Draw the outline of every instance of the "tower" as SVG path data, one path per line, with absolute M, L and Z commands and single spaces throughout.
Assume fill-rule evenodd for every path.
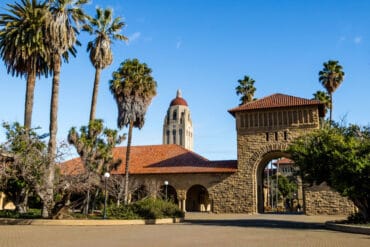
M 172 100 L 168 109 L 164 120 L 163 131 L 163 144 L 177 144 L 182 146 L 189 150 L 193 150 L 193 130 L 189 107 L 185 99 L 182 98 L 181 90 L 178 90 L 177 93 L 176 98 Z

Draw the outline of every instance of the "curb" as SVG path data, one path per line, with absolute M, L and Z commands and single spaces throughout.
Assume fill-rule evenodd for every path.
M 49 226 L 107 226 L 130 225 L 148 225 L 165 224 L 182 223 L 184 220 L 184 218 L 175 218 L 155 219 L 133 220 L 102 220 L 104 219 L 98 220 L 78 220 L 74 219 L 68 220 L 55 220 L 33 219 L 12 219 L 0 218 L 0 225 L 26 225 Z
M 370 235 L 370 227 L 358 226 L 342 224 L 339 224 L 331 222 L 326 222 L 325 225 L 327 229 L 331 229 L 332 230 L 345 232 L 359 234 L 363 234 Z

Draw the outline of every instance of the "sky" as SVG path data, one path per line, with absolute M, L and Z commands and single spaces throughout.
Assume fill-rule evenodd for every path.
M 370 123 L 370 1 L 363 0 L 351 1 L 333 0 L 309 1 L 293 0 L 289 1 L 275 0 L 250 1 L 172 0 L 93 0 L 85 9 L 90 15 L 94 15 L 96 6 L 113 8 L 115 17 L 122 17 L 126 25 L 121 33 L 129 38 L 129 42 L 114 42 L 112 47 L 114 58 L 113 64 L 102 72 L 99 90 L 96 117 L 104 120 L 105 125 L 110 128 L 117 128 L 117 107 L 108 85 L 113 73 L 125 59 L 137 58 L 149 66 L 158 85 L 157 94 L 148 109 L 144 127 L 140 130 L 135 129 L 133 135 L 133 145 L 145 145 L 162 144 L 162 133 L 163 121 L 170 102 L 176 95 L 176 90 L 180 89 L 190 108 L 194 131 L 194 151 L 211 160 L 237 159 L 235 119 L 226 111 L 239 105 L 239 98 L 235 92 L 237 81 L 247 75 L 255 79 L 256 99 L 276 93 L 281 93 L 311 99 L 313 93 L 323 89 L 318 80 L 318 73 L 323 67 L 323 63 L 329 60 L 338 60 L 345 73 L 344 81 L 334 94 L 333 120 L 366 125 Z M 94 38 L 83 32 L 79 37 L 82 44 L 78 49 L 77 57 L 62 65 L 58 118 L 58 141 L 65 140 L 70 128 L 74 126 L 78 128 L 88 122 L 95 70 L 91 64 L 86 49 L 87 42 Z M 23 122 L 25 86 L 25 78 L 17 78 L 7 74 L 4 64 L 0 61 L 0 122 Z M 36 85 L 32 125 L 41 128 L 40 133 L 48 133 L 51 89 L 51 78 L 39 78 Z M 0 12 L 4 13 L 7 3 L 15 3 L 10 0 L 0 0 Z M 0 143 L 5 140 L 4 130 L 0 129 Z M 125 127 L 120 133 L 128 133 Z

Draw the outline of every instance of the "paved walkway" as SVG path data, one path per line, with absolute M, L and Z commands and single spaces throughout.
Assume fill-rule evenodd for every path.
M 323 226 L 324 221 L 338 219 L 331 217 L 318 217 L 298 215 L 265 215 L 221 214 L 187 214 L 186 222 L 182 224 L 156 225 L 101 226 L 35 226 L 5 225 L 0 226 L 0 247 L 21 246 L 38 247 L 51 246 L 55 247 L 84 246 L 114 247 L 123 246 L 185 246 L 189 247 L 202 246 L 222 247 L 235 246 L 361 246 L 370 246 L 370 236 L 366 235 L 345 233 L 327 230 Z

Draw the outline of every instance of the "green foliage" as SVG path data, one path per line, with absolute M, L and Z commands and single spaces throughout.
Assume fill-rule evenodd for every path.
M 90 52 L 90 60 L 94 67 L 97 68 L 103 69 L 111 64 L 113 60 L 113 55 L 111 50 L 111 46 L 112 40 L 119 40 L 124 41 L 128 38 L 121 34 L 120 33 L 125 24 L 119 17 L 113 19 L 113 10 L 109 8 L 104 9 L 97 7 L 96 12 L 95 18 L 89 17 L 89 24 L 85 24 L 83 27 L 83 30 L 95 35 L 94 40 L 89 42 L 87 47 L 87 51 Z
M 159 199 L 147 198 L 142 200 L 141 200 L 131 204 L 118 206 L 113 205 L 108 208 L 108 215 L 110 218 L 129 219 L 155 219 L 164 218 L 183 217 L 184 213 L 179 209 L 177 205 L 170 202 Z
M 244 76 L 244 79 L 242 80 L 238 80 L 239 85 L 235 88 L 236 92 L 237 95 L 241 95 L 240 101 L 241 101 L 240 105 L 250 102 L 254 100 L 254 94 L 256 90 L 256 89 L 254 86 L 255 80 L 248 76 Z
M 39 209 L 28 209 L 30 210 L 26 213 L 20 213 L 16 211 L 12 210 L 0 210 L 0 218 L 6 218 L 25 219 L 34 219 L 41 218 L 41 210 Z
M 123 136 L 119 136 L 117 131 L 112 129 L 104 128 L 102 120 L 94 120 L 89 123 L 89 126 L 81 126 L 79 134 L 74 127 L 69 131 L 68 138 L 69 143 L 75 147 L 77 152 L 80 156 L 84 166 L 86 172 L 91 172 L 95 173 L 99 175 L 103 174 L 105 171 L 109 171 L 119 165 L 121 161 L 113 159 L 113 149 L 115 145 L 120 143 L 125 137 Z
M 293 198 L 293 194 L 297 191 L 297 183 L 291 179 L 287 177 L 283 176 L 278 176 L 278 189 L 281 194 L 284 198 Z
M 117 71 L 113 72 L 113 78 L 110 82 L 110 89 L 116 101 L 118 108 L 118 117 L 117 124 L 119 128 L 126 127 L 132 122 L 134 127 L 141 129 L 144 124 L 144 118 L 148 107 L 152 99 L 156 94 L 156 90 L 157 84 L 151 74 L 152 70 L 148 67 L 146 63 L 142 63 L 137 59 L 132 60 L 128 59 L 122 63 Z
M 343 127 L 337 125 L 333 127 L 327 127 L 302 137 L 293 142 L 290 146 L 288 151 L 295 162 L 300 168 L 301 176 L 304 182 L 311 184 L 325 182 L 344 196 L 349 197 L 359 209 L 364 218 L 369 219 L 370 215 L 370 139 L 369 128 L 364 128 L 354 125 Z
M 43 178 L 46 167 L 49 161 L 47 153 L 46 145 L 42 140 L 43 136 L 37 134 L 34 129 L 29 130 L 17 123 L 9 124 L 3 122 L 3 126 L 6 131 L 6 135 L 7 141 L 0 145 L 0 151 L 5 152 L 12 157 L 12 161 L 4 165 L 2 169 L 0 169 L 0 187 L 3 187 L 4 192 L 14 201 L 20 201 L 16 198 L 21 195 L 25 189 L 34 191 L 43 184 Z

